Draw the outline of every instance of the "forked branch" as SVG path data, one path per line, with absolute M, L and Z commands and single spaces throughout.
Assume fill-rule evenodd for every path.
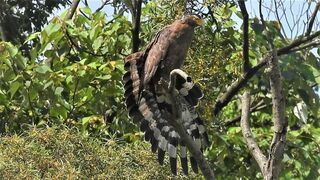
M 241 108 L 242 106 L 241 121 L 240 121 L 242 133 L 251 154 L 254 158 L 258 164 L 260 168 L 261 172 L 263 172 L 263 170 L 267 161 L 267 159 L 261 150 L 256 142 L 250 129 L 249 118 L 250 120 L 250 94 L 247 92 L 246 91 L 242 97 L 242 101 Z

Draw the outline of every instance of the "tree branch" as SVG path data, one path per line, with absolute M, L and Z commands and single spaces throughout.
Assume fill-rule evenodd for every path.
M 106 5 L 109 1 L 110 0 L 105 0 L 100 7 L 96 9 L 95 13 L 96 13 L 102 10 Z
M 77 7 L 78 7 L 80 0 L 73 0 L 73 1 L 69 10 L 68 14 L 65 19 L 67 20 L 72 19 L 73 16 L 75 12 Z
M 302 46 L 295 48 L 291 49 L 290 52 L 290 53 L 298 51 L 304 50 L 308 48 L 312 48 L 316 47 L 320 45 L 320 40 L 316 41 L 315 41 L 305 44 Z
M 169 97 L 172 103 L 172 113 L 173 111 L 172 117 L 171 124 L 178 133 L 183 141 L 184 141 L 187 147 L 192 155 L 196 160 L 203 175 L 207 180 L 213 180 L 214 178 L 214 174 L 208 163 L 202 153 L 199 146 L 196 145 L 192 138 L 188 135 L 186 130 L 182 123 L 181 114 L 182 110 L 180 105 L 175 102 L 177 102 L 177 98 L 175 95 L 175 87 L 177 73 L 173 73 L 171 74 L 170 75 L 170 84 L 168 90 L 169 88 Z
M 234 96 L 238 93 L 241 88 L 245 86 L 250 79 L 251 78 L 261 69 L 266 65 L 269 58 L 272 57 L 272 53 L 269 52 L 266 56 L 264 56 L 260 62 L 255 66 L 250 69 L 247 73 L 242 76 L 236 81 L 231 84 L 227 89 L 226 91 L 220 94 L 219 95 L 213 107 L 213 114 L 216 116 L 222 109 L 224 107 L 229 103 Z M 290 53 L 292 49 L 296 48 L 310 41 L 319 36 L 320 36 L 320 31 L 318 31 L 308 36 L 305 36 L 295 40 L 290 44 L 284 47 L 275 50 L 278 56 L 284 55 Z M 298 49 L 301 50 L 303 49 Z
M 213 107 L 213 112 L 215 116 L 222 110 L 222 108 L 226 106 L 231 100 L 239 91 L 242 87 L 244 87 L 251 78 L 252 77 L 263 67 L 267 64 L 267 60 L 270 56 L 269 54 L 261 60 L 257 65 L 253 67 L 246 73 L 237 80 L 230 85 L 226 91 L 227 92 L 222 93 L 218 96 L 217 100 Z
M 276 51 L 274 51 L 273 58 L 269 59 L 268 63 L 270 67 L 270 84 L 272 96 L 273 110 L 274 132 L 272 141 L 270 145 L 269 156 L 267 161 L 267 165 L 265 168 L 265 179 L 278 179 L 280 171 L 280 167 L 283 157 L 286 140 L 287 127 L 288 123 L 285 114 L 285 100 L 282 87 L 280 70 L 278 64 L 278 57 Z
M 277 55 L 279 56 L 290 53 L 290 50 L 299 46 L 305 43 L 310 41 L 319 36 L 320 36 L 320 31 L 318 31 L 308 36 L 304 36 L 295 40 L 290 44 L 284 47 L 277 50 Z
M 139 51 L 140 39 L 139 40 L 140 27 L 141 9 L 142 4 L 142 0 L 132 0 L 133 4 L 132 2 L 133 7 L 132 12 L 132 26 L 133 24 L 132 33 L 132 53 Z
M 244 73 L 248 72 L 250 68 L 249 55 L 249 34 L 248 36 L 249 17 L 245 4 L 244 0 L 239 0 L 239 5 L 241 12 L 241 13 L 243 17 L 243 44 L 242 48 L 243 60 L 243 73 Z
M 305 34 L 305 36 L 311 35 L 310 34 L 312 30 L 313 25 L 318 12 L 320 8 L 320 0 L 316 5 L 316 6 L 313 12 L 310 20 L 308 26 L 307 30 Z
M 263 170 L 267 161 L 267 159 L 261 150 L 256 142 L 250 129 L 249 119 L 250 117 L 250 94 L 246 91 L 242 97 L 242 103 L 241 108 L 242 106 L 241 121 L 240 121 L 242 133 L 248 147 L 251 154 L 254 158 L 258 164 L 262 172 L 263 172 Z

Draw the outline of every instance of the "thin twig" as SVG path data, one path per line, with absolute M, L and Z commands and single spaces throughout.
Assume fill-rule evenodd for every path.
M 105 0 L 104 4 L 103 2 L 102 5 L 98 8 L 96 9 L 95 13 L 96 13 L 100 11 L 105 7 L 103 6 L 107 6 L 106 5 L 109 1 L 110 0 Z
M 312 30 L 313 25 L 318 12 L 320 8 L 320 0 L 316 5 L 316 6 L 313 12 L 310 20 L 308 26 L 307 30 L 305 34 L 306 36 L 310 35 L 310 34 Z

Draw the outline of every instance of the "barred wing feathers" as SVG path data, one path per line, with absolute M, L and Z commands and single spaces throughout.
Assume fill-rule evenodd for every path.
M 143 57 L 143 53 L 139 52 L 126 57 L 125 66 L 126 73 L 124 74 L 123 79 L 125 86 L 125 93 L 126 103 L 129 114 L 129 116 L 135 120 L 135 122 L 140 122 L 140 130 L 145 132 L 145 140 L 150 141 L 152 152 L 158 152 L 158 160 L 161 165 L 163 164 L 165 156 L 165 152 L 169 154 L 171 170 L 173 174 L 177 174 L 177 154 L 179 154 L 182 169 L 184 174 L 188 174 L 188 168 L 187 149 L 183 141 L 181 140 L 179 135 L 169 123 L 169 119 L 170 111 L 167 109 L 172 105 L 168 100 L 165 90 L 168 83 L 164 85 L 161 84 L 151 85 L 147 87 L 141 86 L 141 79 L 144 60 Z M 181 70 L 173 70 L 178 72 L 176 83 L 176 88 L 183 111 L 182 112 L 182 117 L 183 123 L 188 133 L 200 147 L 204 148 L 209 143 L 207 134 L 203 122 L 196 113 L 194 108 L 198 103 L 199 99 L 203 96 L 198 85 L 194 84 L 189 76 Z M 190 160 L 191 166 L 194 172 L 198 172 L 198 167 L 194 158 L 190 155 Z M 180 145 L 178 150 L 179 143 Z

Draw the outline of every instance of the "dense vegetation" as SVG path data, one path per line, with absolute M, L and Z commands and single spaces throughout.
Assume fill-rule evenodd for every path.
M 154 179 L 155 176 L 158 179 L 173 179 L 168 166 L 169 162 L 165 162 L 165 166 L 160 166 L 157 161 L 156 157 L 151 153 L 149 144 L 141 142 L 131 143 L 129 144 L 118 139 L 108 139 L 107 143 L 95 138 L 87 138 L 82 136 L 74 129 L 69 129 L 65 127 L 53 127 L 55 128 L 37 129 L 33 128 L 25 132 L 21 135 L 16 135 L 0 138 L 0 147 L 1 151 L 0 156 L 0 179 L 45 179 L 54 177 L 56 179 L 91 179 L 89 178 L 99 179 Z M 191 178 L 201 178 L 192 173 L 188 176 Z M 187 177 L 182 175 L 177 178 L 187 179 Z
M 4 136 L 0 141 L 0 177 L 11 177 L 16 174 L 22 177 L 94 177 L 120 177 L 128 173 L 134 173 L 137 178 L 145 177 L 150 179 L 152 175 L 164 177 L 169 176 L 167 167 L 158 166 L 142 141 L 142 137 L 135 124 L 128 119 L 123 100 L 123 89 L 121 79 L 123 72 L 123 58 L 132 52 L 132 28 L 135 21 L 129 20 L 126 14 L 135 12 L 134 7 L 128 0 L 107 5 L 113 8 L 114 12 L 94 11 L 88 6 L 78 9 L 70 20 L 67 10 L 61 15 L 53 17 L 47 25 L 38 24 L 39 28 L 22 43 L 20 35 L 16 40 L 0 42 L 0 133 Z M 257 71 L 218 114 L 214 108 L 217 97 L 227 91 L 230 84 L 244 76 L 242 72 L 243 44 L 243 29 L 239 26 L 244 18 L 236 3 L 219 2 L 215 3 L 186 5 L 205 19 L 206 24 L 196 31 L 196 35 L 189 53 L 185 67 L 186 71 L 199 82 L 205 94 L 199 106 L 199 112 L 206 121 L 212 145 L 205 154 L 219 180 L 225 177 L 262 178 L 257 164 L 250 154 L 241 132 L 240 122 L 240 97 L 244 90 L 249 90 L 252 96 L 251 130 L 263 152 L 267 154 L 273 133 L 272 108 L 268 68 Z M 320 158 L 320 127 L 319 94 L 315 93 L 320 83 L 320 67 L 319 30 L 316 26 L 312 32 L 304 32 L 299 36 L 290 38 L 284 35 L 280 21 L 267 19 L 263 22 L 257 17 L 249 17 L 249 63 L 254 67 L 271 51 L 270 38 L 275 49 L 280 49 L 289 45 L 295 40 L 299 40 L 317 34 L 314 38 L 279 55 L 279 60 L 286 105 L 285 112 L 288 123 L 287 142 L 282 166 L 281 177 L 286 178 L 312 179 L 319 176 Z M 181 1 L 152 1 L 144 2 L 141 11 L 141 18 L 139 38 L 140 50 L 144 47 L 159 29 L 183 15 L 186 7 Z M 41 127 L 52 126 L 77 128 L 79 131 L 52 129 L 42 130 L 36 129 L 26 132 L 30 125 Z M 114 171 L 103 171 L 108 166 L 114 166 L 120 163 L 122 168 Z M 73 155 L 79 148 L 83 148 L 77 157 Z M 64 159 L 55 159 L 62 154 Z M 241 20 L 236 22 L 235 17 Z M 152 169 L 148 174 L 146 170 Z M 31 167 L 25 165 L 31 163 Z M 305 20 L 310 23 L 310 19 Z

